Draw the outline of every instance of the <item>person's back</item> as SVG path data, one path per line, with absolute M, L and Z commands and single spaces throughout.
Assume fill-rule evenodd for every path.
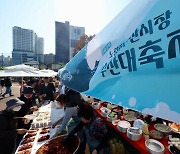
M 11 82 L 10 78 L 7 77 L 4 82 L 5 82 L 5 87 L 11 87 L 12 86 L 12 82 Z
M 4 98 L 6 94 L 9 94 L 9 96 L 15 96 L 11 94 L 13 93 L 10 92 L 12 92 L 11 89 L 12 83 L 10 78 L 8 77 L 6 77 L 4 81 L 4 82 L 6 89 L 6 90 L 3 95 L 2 93 L 2 95 Z
M 16 123 L 13 117 L 15 116 L 10 112 L 4 111 L 3 110 L 0 114 L 0 153 L 5 154 L 11 154 L 11 153 L 14 149 L 15 145 L 16 133 Z

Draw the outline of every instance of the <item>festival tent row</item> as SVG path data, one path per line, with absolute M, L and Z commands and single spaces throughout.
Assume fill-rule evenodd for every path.
M 47 77 L 56 76 L 57 74 L 56 72 L 49 70 L 42 71 L 36 68 L 22 64 L 21 65 L 17 65 L 6 67 L 5 68 L 5 69 L 0 71 L 0 77 L 8 77 L 6 76 L 13 77 Z
M 60 72 L 60 77 L 65 85 L 75 90 L 87 95 L 106 101 L 139 111 L 148 114 L 175 122 L 180 123 L 180 99 L 179 95 L 180 87 L 180 56 L 179 52 L 180 46 L 180 23 L 178 19 L 180 12 L 180 5 L 179 0 L 175 0 L 171 1 L 167 0 L 133 0 L 98 34 L 65 66 L 63 71 Z

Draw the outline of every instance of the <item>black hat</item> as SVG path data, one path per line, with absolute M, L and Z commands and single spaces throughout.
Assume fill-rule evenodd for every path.
M 25 104 L 24 102 L 17 98 L 15 98 L 8 100 L 6 103 L 6 110 L 8 110 L 13 107 L 18 106 Z
M 26 86 L 25 88 L 24 86 L 23 94 L 32 94 L 33 92 L 33 88 L 30 86 Z

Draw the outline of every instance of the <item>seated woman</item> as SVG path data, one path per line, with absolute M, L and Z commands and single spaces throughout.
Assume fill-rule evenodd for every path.
M 81 122 L 69 133 L 67 137 L 64 141 L 65 142 L 76 133 L 83 128 L 84 129 L 88 145 L 89 145 L 90 152 L 93 154 L 109 154 L 109 148 L 107 142 L 108 138 L 107 137 L 107 128 L 104 122 L 101 118 L 97 117 L 95 113 L 93 108 L 88 104 L 86 104 L 80 108 L 78 112 L 78 116 L 81 117 L 82 122 Z

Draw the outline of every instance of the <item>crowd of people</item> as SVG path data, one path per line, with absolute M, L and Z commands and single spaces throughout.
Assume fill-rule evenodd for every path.
M 56 100 L 57 104 L 61 107 L 64 107 L 64 117 L 52 124 L 52 129 L 61 122 L 59 129 L 53 137 L 58 136 L 65 127 L 67 126 L 70 119 L 73 118 L 75 122 L 76 126 L 69 134 L 64 141 L 65 142 L 70 138 L 76 133 L 80 140 L 80 144 L 79 148 L 78 153 L 82 154 L 85 153 L 86 144 L 87 142 L 89 146 L 90 152 L 94 154 L 99 153 L 108 153 L 107 139 L 107 128 L 105 124 L 101 119 L 97 117 L 93 109 L 90 105 L 85 102 L 80 93 L 66 87 L 60 81 L 56 80 L 52 80 L 51 78 L 46 77 L 44 78 L 31 78 L 27 81 L 20 81 L 20 97 L 15 99 L 11 99 L 6 103 L 7 107 L 0 114 L 0 151 L 3 151 L 4 154 L 12 154 L 19 144 L 22 139 L 23 135 L 30 129 L 31 122 L 25 124 L 25 115 L 31 114 L 39 108 L 43 104 L 45 105 L 52 101 Z M 11 96 L 11 89 L 3 94 L 4 97 L 8 92 Z M 8 148 L 10 143 L 12 148 Z M 8 133 L 8 139 L 7 137 L 6 133 Z M 1 145 L 1 140 L 3 142 Z
M 6 94 L 9 94 L 9 96 L 15 96 L 13 95 L 12 94 L 12 89 L 11 91 L 12 83 L 10 77 L 6 77 L 5 79 L 0 80 L 0 96 L 5 97 Z M 4 86 L 6 88 L 4 93 L 2 93 L 3 91 Z

